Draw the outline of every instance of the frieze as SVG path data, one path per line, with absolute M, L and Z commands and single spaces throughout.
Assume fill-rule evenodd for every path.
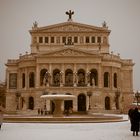
M 52 56 L 86 56 L 89 54 L 82 52 L 69 49 L 65 49 L 67 50 L 63 50 L 58 52 L 53 53 Z

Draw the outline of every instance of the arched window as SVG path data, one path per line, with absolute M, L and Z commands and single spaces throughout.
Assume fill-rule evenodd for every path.
M 114 80 L 114 87 L 117 88 L 117 73 L 114 73 L 113 82 Z
M 55 69 L 53 72 L 53 85 L 56 86 L 60 86 L 60 70 L 59 69 Z
M 22 88 L 26 87 L 25 86 L 25 73 L 22 73 Z
M 92 87 L 94 83 L 95 86 L 98 86 L 98 73 L 96 69 L 93 69 L 89 72 L 91 72 L 90 75 L 90 84 Z
M 34 98 L 33 97 L 29 97 L 29 109 L 33 110 L 34 108 Z
M 110 110 L 110 98 L 109 97 L 105 97 L 105 110 Z
M 78 86 L 85 86 L 85 71 L 83 69 L 79 69 L 81 70 L 78 70 Z
M 30 72 L 29 75 L 29 87 L 35 87 L 35 77 L 34 72 Z
M 47 73 L 47 69 L 42 69 L 40 72 L 40 84 L 42 87 L 44 78 L 46 71 Z
M 73 71 L 71 69 L 67 69 L 65 72 L 65 85 L 68 86 L 73 86 Z
M 104 87 L 109 87 L 109 74 L 110 73 L 106 72 L 104 74 Z

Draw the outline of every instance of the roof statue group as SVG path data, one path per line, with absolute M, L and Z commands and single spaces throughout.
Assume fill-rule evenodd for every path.
M 68 21 L 72 21 L 72 16 L 74 13 L 74 11 L 68 10 L 70 11 L 66 11 L 66 13 L 69 17 Z

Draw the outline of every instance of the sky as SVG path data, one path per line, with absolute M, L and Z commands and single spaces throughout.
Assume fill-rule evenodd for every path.
M 75 13 L 72 21 L 95 26 L 102 26 L 103 21 L 106 21 L 109 28 L 111 32 L 109 39 L 110 43 L 110 53 L 112 50 L 115 54 L 120 53 L 121 58 L 126 59 L 132 59 L 135 64 L 133 71 L 133 84 L 134 90 L 140 90 L 140 78 L 139 74 L 140 70 L 140 13 L 140 0 L 0 0 L 0 81 L 5 81 L 5 71 L 6 69 L 5 64 L 8 59 L 17 59 L 20 53 L 24 55 L 26 51 L 30 52 L 31 37 L 28 31 L 31 29 L 34 21 L 37 21 L 40 27 L 59 23 L 66 22 L 69 17 L 64 13 L 69 10 L 73 10 Z

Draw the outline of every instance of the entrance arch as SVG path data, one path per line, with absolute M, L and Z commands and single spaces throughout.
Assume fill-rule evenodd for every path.
M 53 114 L 55 109 L 55 105 L 53 101 L 51 100 L 50 104 L 51 102 L 51 111 L 50 109 L 51 113 L 52 114 Z
M 73 108 L 73 100 L 65 100 L 64 103 L 64 110 L 70 110 L 68 109 Z M 72 95 L 70 93 L 66 93 L 66 95 Z
M 29 97 L 29 109 L 33 110 L 34 108 L 34 98 L 33 97 Z
M 110 110 L 110 99 L 107 95 L 107 97 L 105 97 L 105 110 Z
M 85 94 L 79 94 L 78 99 L 78 111 L 86 111 L 86 98 Z

